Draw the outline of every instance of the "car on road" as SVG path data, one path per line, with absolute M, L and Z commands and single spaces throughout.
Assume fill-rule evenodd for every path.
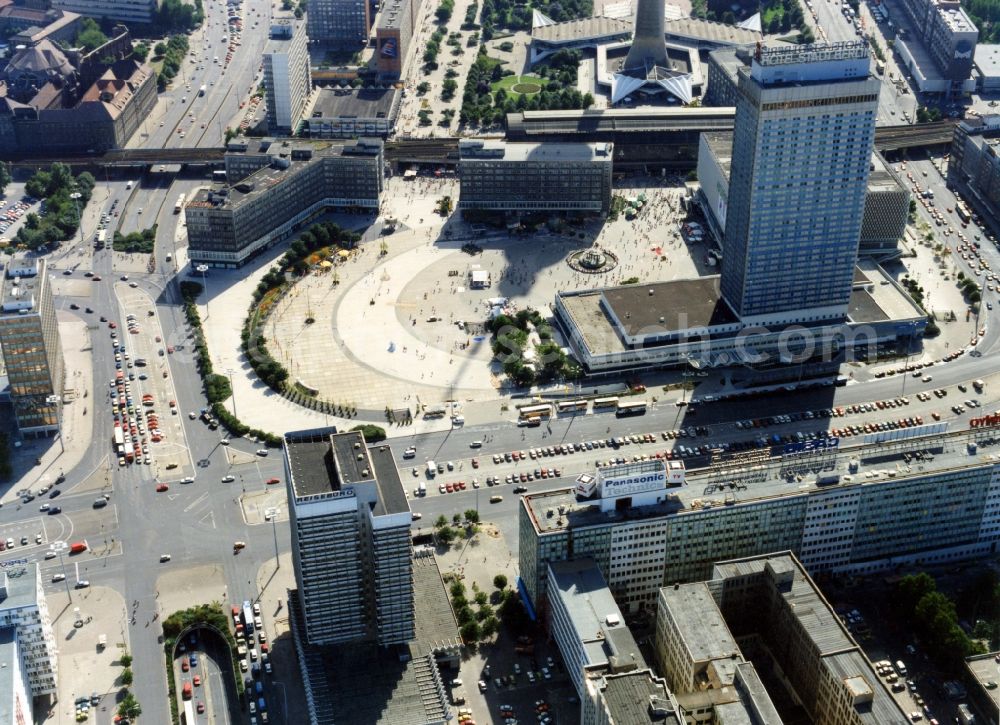
M 262 457 L 266 457 L 270 454 L 269 453 L 268 449 L 257 449 L 255 454 Z
M 57 497 L 61 494 L 61 490 L 57 489 L 54 489 L 49 492 L 48 498 L 53 499 Z
M 266 482 L 267 485 L 273 485 L 278 484 L 281 482 L 279 478 L 273 477 L 269 478 Z
M 48 511 L 51 507 L 49 503 L 44 503 L 39 507 L 39 511 Z
M 159 483 L 156 487 L 156 492 L 165 492 L 169 490 L 169 486 L 165 483 Z
M 53 559 L 57 557 L 57 553 L 54 551 L 49 550 L 45 553 L 44 558 L 45 560 L 49 560 Z
M 172 559 L 170 554 L 161 554 L 160 557 L 160 561 L 161 563 L 168 562 Z
M 65 580 L 65 574 L 59 573 L 53 575 L 52 580 L 53 583 L 61 582 Z
M 193 683 L 196 687 L 201 685 L 201 679 L 199 675 L 195 675 L 193 679 Z
M 197 707 L 197 713 L 200 714 L 204 714 L 205 712 L 205 706 L 204 702 L 198 702 Z
M 528 489 L 524 486 L 519 486 L 513 487 L 513 491 L 515 494 L 519 494 L 526 493 Z
M 180 478 L 180 483 L 185 484 L 189 484 L 194 483 L 194 477 L 189 476 L 181 479 Z
M 181 663 L 181 666 L 182 672 L 187 672 L 190 670 L 190 666 L 187 660 L 188 659 L 183 659 Z
M 75 588 L 79 589 L 86 588 L 90 586 L 88 580 L 78 580 L 75 585 Z
M 223 477 L 222 476 L 221 482 L 224 483 L 229 483 L 235 481 L 235 476 L 231 475 L 227 475 Z
M 61 512 L 61 507 L 57 506 L 53 506 L 48 509 L 48 515 L 53 515 L 60 514 Z

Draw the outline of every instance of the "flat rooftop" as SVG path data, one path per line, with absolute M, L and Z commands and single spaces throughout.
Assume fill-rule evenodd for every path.
M 602 665 L 607 664 L 612 656 L 617 656 L 619 668 L 630 663 L 641 669 L 647 668 L 644 659 L 600 570 L 591 558 L 573 560 L 548 563 L 552 574 L 548 579 L 548 597 L 557 597 L 563 603 L 573 627 L 582 643 L 586 654 L 585 666 Z
M 866 276 L 870 283 L 865 289 L 865 293 L 869 296 L 881 315 L 886 319 L 902 320 L 925 317 L 925 313 L 896 285 L 888 274 L 873 260 L 869 258 L 859 258 L 857 268 Z M 875 317 L 857 316 L 850 314 L 851 320 L 856 322 L 867 321 L 879 321 Z M 853 305 L 860 291 L 857 287 L 852 294 L 851 304 Z
M 341 487 L 334 464 L 331 438 L 336 432 L 335 428 L 312 431 L 305 431 L 286 434 L 284 438 L 285 455 L 291 472 L 293 489 L 296 497 L 303 497 L 339 491 Z
M 533 28 L 531 34 L 532 40 L 546 43 L 557 44 L 577 41 L 598 40 L 623 35 L 630 36 L 633 29 L 633 23 L 631 18 L 627 19 L 599 16 L 554 23 Z
M 687 320 L 686 328 L 707 327 L 734 323 L 738 319 L 719 295 L 719 277 L 714 275 L 692 279 L 676 280 L 651 284 L 638 284 L 607 288 L 602 291 L 605 302 L 621 323 L 625 334 L 636 335 L 644 330 L 657 329 L 678 329 L 678 320 L 682 317 Z
M 313 118 L 387 118 L 391 113 L 395 101 L 400 91 L 394 88 L 384 89 L 357 89 L 319 88 L 309 116 Z
M 394 514 L 409 511 L 409 505 L 399 477 L 399 470 L 393 460 L 392 453 L 388 444 L 377 444 L 366 451 L 373 470 L 378 490 L 378 501 L 373 511 L 374 515 Z
M 276 11 L 270 22 L 271 29 L 262 52 L 263 55 L 274 54 L 284 54 L 289 52 L 295 34 L 304 32 L 304 20 L 297 20 L 291 12 Z M 280 27 L 285 30 L 276 34 L 271 31 L 276 27 Z
M 498 160 L 514 162 L 532 161 L 537 162 L 597 161 L 612 161 L 612 144 L 607 142 L 579 143 L 520 143 L 495 140 L 464 139 L 459 142 L 460 160 Z
M 685 485 L 668 489 L 664 503 L 634 508 L 626 512 L 600 510 L 599 499 L 577 499 L 574 487 L 523 495 L 522 501 L 538 532 L 543 534 L 584 526 L 615 523 L 659 516 L 678 515 L 724 506 L 728 497 L 734 499 L 737 505 L 786 496 L 802 496 L 836 487 L 875 485 L 889 481 L 899 482 L 911 477 L 920 477 L 994 465 L 1000 462 L 1000 443 L 988 445 L 979 429 L 951 432 L 929 425 L 919 431 L 924 435 L 905 440 L 890 447 L 884 443 L 859 441 L 857 445 L 842 444 L 838 452 L 829 454 L 821 473 L 816 473 L 813 466 L 777 455 L 766 457 L 759 463 L 744 463 L 739 457 L 730 457 L 731 463 L 743 475 L 754 476 L 736 498 L 729 485 L 731 477 L 713 472 L 710 468 L 687 469 Z M 853 458 L 858 460 L 858 471 L 848 480 L 843 479 Z M 821 476 L 840 475 L 840 482 L 823 481 L 820 487 Z M 977 453 L 970 453 L 967 446 L 970 441 L 978 441 Z M 790 476 L 789 468 L 799 466 L 797 476 Z M 562 515 L 548 515 L 564 506 Z M 917 451 L 923 454 L 919 460 L 914 456 Z
M 684 721 L 678 717 L 668 691 L 663 681 L 655 677 L 650 670 L 640 670 L 633 672 L 606 676 L 603 689 L 603 697 L 613 723 L 623 725 L 681 725 Z M 653 710 L 651 700 L 670 711 L 663 715 Z
M 461 647 L 462 643 L 457 622 L 435 557 L 431 554 L 424 555 L 416 551 L 413 560 L 413 574 L 414 600 L 420 605 L 416 607 L 415 634 L 409 645 L 413 657 L 421 656 L 444 649 Z
M 39 576 L 37 563 L 27 563 L 22 565 L 7 567 L 5 571 L 0 572 L 0 612 L 28 607 L 37 606 L 38 576 Z
M 722 23 L 691 17 L 666 21 L 664 26 L 666 37 L 686 38 L 718 44 L 739 45 L 748 45 L 753 44 L 761 40 L 763 36 L 760 32 Z
M 994 708 L 1000 708 L 1000 688 L 986 689 L 986 685 L 990 682 L 1000 683 L 1000 667 L 996 659 L 1000 654 L 995 652 L 967 658 L 966 663 L 973 676 L 980 686 L 984 688 L 987 697 L 992 701 Z
M 996 44 L 980 44 L 976 46 L 974 58 L 975 65 L 985 78 L 995 78 L 1000 77 L 1000 45 Z
M 45 280 L 46 264 L 44 259 L 9 258 L 0 278 L 0 317 L 20 315 L 19 310 L 38 311 L 37 307 Z
M 725 621 L 706 583 L 697 582 L 676 587 L 666 587 L 660 590 L 659 603 L 664 603 L 681 632 L 691 661 L 702 662 L 733 657 L 733 673 L 736 665 L 742 658 L 740 650 Z

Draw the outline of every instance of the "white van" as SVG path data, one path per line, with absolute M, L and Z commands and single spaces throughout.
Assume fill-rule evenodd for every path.
M 428 478 L 434 478 L 436 474 L 436 465 L 434 461 L 428 460 L 426 464 L 426 474 Z
M 126 186 L 126 190 L 131 190 L 133 187 L 133 183 L 132 181 L 128 181 Z

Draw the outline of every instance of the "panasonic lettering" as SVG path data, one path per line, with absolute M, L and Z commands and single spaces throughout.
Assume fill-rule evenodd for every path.
M 623 477 L 603 479 L 601 498 L 629 496 L 639 493 L 664 489 L 666 488 L 666 476 L 664 471 Z

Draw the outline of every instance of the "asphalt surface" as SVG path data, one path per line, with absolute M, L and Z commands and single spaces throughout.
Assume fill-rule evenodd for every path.
M 59 559 L 43 559 L 49 542 L 89 540 L 90 552 L 65 559 L 67 578 L 73 583 L 75 563 L 92 586 L 112 586 L 130 603 L 137 601 L 135 624 L 129 624 L 135 676 L 133 690 L 151 721 L 166 720 L 167 695 L 157 626 L 145 626 L 155 612 L 157 576 L 170 568 L 222 563 L 227 584 L 227 603 L 257 598 L 254 572 L 275 553 L 270 524 L 248 526 L 236 502 L 241 493 L 265 490 L 265 479 L 283 476 L 280 452 L 232 468 L 225 457 L 222 430 L 213 432 L 186 414 L 206 406 L 190 349 L 190 339 L 165 255 L 173 254 L 173 204 L 180 193 L 190 194 L 203 179 L 174 177 L 170 169 L 152 169 L 132 191 L 122 179 L 108 182 L 104 210 L 118 199 L 116 224 L 124 233 L 159 223 L 155 272 L 129 274 L 155 301 L 164 343 L 183 348 L 165 359 L 172 380 L 191 462 L 157 479 L 153 466 L 135 465 L 120 469 L 111 455 L 112 416 L 105 389 L 115 369 L 107 328 L 96 321 L 101 314 L 121 325 L 124 314 L 113 289 L 117 279 L 109 250 L 95 253 L 89 268 L 102 279 L 93 283 L 90 299 L 58 298 L 57 305 L 66 309 L 72 300 L 95 311 L 75 313 L 95 326 L 93 354 L 95 394 L 92 405 L 93 445 L 59 489 L 66 492 L 51 501 L 63 510 L 53 517 L 37 510 L 47 498 L 0 508 L 0 538 L 30 535 L 29 546 L 14 546 L 14 553 L 43 563 L 47 592 L 66 585 L 50 579 L 61 567 Z M 864 373 L 846 387 L 783 394 L 758 400 L 699 404 L 697 414 L 669 403 L 656 403 L 645 416 L 619 419 L 608 413 L 556 420 L 539 428 L 520 428 L 508 421 L 398 439 L 393 444 L 408 492 L 422 479 L 424 460 L 453 461 L 463 467 L 455 474 L 439 475 L 426 498 L 411 500 L 413 510 L 424 515 L 413 527 L 428 529 L 435 518 L 478 506 L 483 519 L 497 523 L 516 555 L 518 497 L 508 485 L 443 495 L 437 493 L 437 481 L 473 478 L 471 441 L 487 441 L 476 454 L 485 462 L 496 452 L 699 425 L 710 426 L 713 440 L 739 440 L 751 436 L 732 425 L 735 420 L 897 397 L 905 390 L 910 406 L 863 417 L 867 420 L 881 420 L 939 411 L 946 420 L 955 418 L 947 409 L 959 399 L 953 386 L 1000 371 L 997 325 L 987 324 L 978 357 L 967 355 L 932 369 L 933 383 L 899 377 L 875 379 Z M 239 105 L 256 82 L 270 4 L 257 0 L 244 3 L 242 43 L 226 71 L 211 59 L 226 52 L 221 44 L 225 5 L 206 3 L 208 37 L 192 41 L 196 63 L 185 62 L 185 75 L 166 96 L 170 103 L 164 116 L 145 125 L 142 146 L 218 146 L 225 127 L 239 121 Z M 563 486 L 600 456 L 590 452 L 544 461 L 564 468 L 564 478 L 527 483 L 531 491 Z M 110 467 L 112 479 L 109 506 L 96 511 L 92 504 L 101 491 L 81 484 Z M 933 170 L 927 178 L 940 207 L 955 206 L 940 176 Z M 824 419 L 767 428 L 768 434 L 815 429 L 832 424 Z M 988 410 L 1000 407 L 999 379 L 978 397 Z M 538 464 L 529 460 L 520 467 L 483 465 L 478 478 L 506 471 L 534 469 Z M 948 386 L 949 398 L 920 403 L 916 392 Z M 288 524 L 279 518 L 277 535 L 279 551 L 289 550 Z M 986 243 L 983 254 L 1000 270 L 1000 254 Z M 251 454 L 258 446 L 249 441 L 233 440 L 232 447 Z M 415 461 L 404 460 L 401 453 L 409 444 L 418 447 Z M 246 540 L 248 548 L 234 556 L 231 543 Z M 169 492 L 156 493 L 157 480 L 170 480 Z M 193 484 L 177 484 L 182 472 L 195 477 Z M 253 10 L 260 11 L 262 22 L 253 28 Z M 487 503 L 493 494 L 504 495 L 500 504 Z M 170 553 L 172 561 L 160 565 L 160 553 Z M 237 477 L 234 483 L 220 483 L 227 473 Z M 836 11 L 842 29 L 854 31 Z M 34 533 L 43 533 L 43 544 L 34 544 Z M 209 86 L 205 96 L 196 95 L 201 84 Z M 78 279 L 87 268 L 83 265 L 73 273 Z M 818 8 L 833 4 L 817 0 Z M 416 464 L 419 476 L 409 473 Z

